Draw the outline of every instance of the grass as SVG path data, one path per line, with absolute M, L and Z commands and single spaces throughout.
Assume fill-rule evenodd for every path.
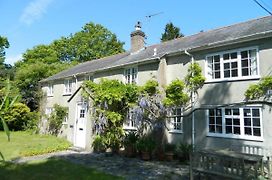
M 31 180 L 39 179 L 40 180 L 67 180 L 82 179 L 86 180 L 90 179 L 101 180 L 108 180 L 122 179 L 121 177 L 117 177 L 112 175 L 108 175 L 104 173 L 95 170 L 81 165 L 71 163 L 63 160 L 53 158 L 48 160 L 40 161 L 34 161 L 29 163 L 21 164 L 4 163 L 0 164 L 0 179 L 11 180 L 17 179 L 24 180 L 24 179 Z
M 56 138 L 55 136 L 43 135 L 31 134 L 28 132 L 22 132 L 24 131 L 16 132 L 11 132 L 10 140 L 9 142 L 5 133 L 1 131 L 0 134 L 0 150 L 4 156 L 6 160 L 10 160 L 18 157 L 35 155 L 64 150 L 69 148 L 70 147 L 70 143 L 65 140 L 60 138 Z

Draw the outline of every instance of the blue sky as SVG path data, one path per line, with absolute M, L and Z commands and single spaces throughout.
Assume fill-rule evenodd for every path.
M 134 30 L 134 26 L 137 21 L 141 21 L 143 25 L 142 30 L 146 33 L 147 37 L 146 44 L 151 45 L 160 42 L 160 37 L 164 30 L 165 24 L 171 21 L 176 26 L 180 27 L 183 34 L 189 35 L 215 28 L 269 15 L 252 0 L 0 0 L 0 10 L 1 14 L 0 29 L 0 35 L 7 37 L 10 43 L 10 47 L 7 51 L 6 57 L 6 63 L 12 63 L 19 59 L 24 52 L 36 45 L 43 44 L 48 44 L 62 36 L 67 36 L 80 30 L 86 23 L 91 22 L 101 24 L 117 35 L 118 39 L 125 42 L 125 49 L 130 49 L 130 33 Z M 272 0 L 258 0 L 261 2 L 272 11 Z M 145 17 L 157 13 L 161 13 L 150 18 Z

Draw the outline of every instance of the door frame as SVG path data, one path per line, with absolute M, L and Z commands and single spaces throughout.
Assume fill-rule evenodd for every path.
M 87 113 L 88 111 L 87 102 L 81 101 L 76 103 L 76 107 L 74 123 L 74 135 L 73 139 L 74 139 L 73 145 L 77 147 L 79 147 L 81 146 L 76 146 L 77 142 L 77 136 L 78 128 L 78 124 L 79 112 L 80 114 L 79 109 L 79 107 L 85 106 L 85 116 L 84 131 L 83 129 L 84 133 L 84 147 L 81 147 L 82 148 L 86 148 L 86 138 L 87 138 L 86 136 L 87 132 L 86 127 L 87 129 Z

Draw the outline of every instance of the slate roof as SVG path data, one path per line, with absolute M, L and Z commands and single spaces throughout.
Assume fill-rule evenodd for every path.
M 200 48 L 209 48 L 225 43 L 229 43 L 241 40 L 241 39 L 245 40 L 254 37 L 262 38 L 266 35 L 272 36 L 272 16 L 268 16 L 260 18 L 240 23 L 216 29 L 198 33 L 193 35 L 180 38 L 162 43 L 149 46 L 142 50 L 136 53 L 127 52 L 120 54 L 107 57 L 82 63 L 59 73 L 41 81 L 42 82 L 69 77 L 79 74 L 91 73 L 102 70 L 106 70 L 111 68 L 124 66 L 125 65 L 154 60 L 154 59 L 159 58 L 165 55 L 186 50 L 192 50 Z M 154 57 L 154 48 L 157 48 L 157 53 Z

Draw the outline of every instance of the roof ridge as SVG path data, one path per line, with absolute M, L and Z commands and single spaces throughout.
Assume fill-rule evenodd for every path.
M 171 40 L 158 43 L 148 46 L 145 48 L 150 48 L 154 46 L 157 46 L 170 43 L 174 41 L 176 41 L 180 40 L 184 38 L 189 38 L 195 36 L 199 34 L 206 33 L 219 30 L 224 29 L 235 26 L 248 23 L 250 22 L 259 20 L 267 18 L 272 17 L 272 15 L 268 15 L 270 16 L 264 16 L 252 19 L 245 21 L 240 22 L 229 25 L 223 26 L 218 28 L 210 29 L 206 31 L 202 32 L 198 32 L 190 35 L 188 36 L 179 37 Z

